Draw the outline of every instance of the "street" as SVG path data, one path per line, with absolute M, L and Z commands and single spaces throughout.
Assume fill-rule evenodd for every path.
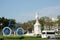
M 47 39 L 50 40 L 60 40 L 60 39 Z

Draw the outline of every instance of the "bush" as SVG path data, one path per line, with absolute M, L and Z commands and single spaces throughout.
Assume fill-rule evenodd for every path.
M 0 38 L 0 40 L 3 40 L 3 38 Z
M 6 36 L 2 37 L 4 36 L 0 37 L 0 40 L 48 40 L 46 39 L 42 39 L 40 35 L 36 35 L 38 36 Z
M 18 39 L 24 39 L 24 36 L 22 36 Z
M 41 35 L 39 34 L 38 33 L 36 37 L 38 38 L 41 38 Z

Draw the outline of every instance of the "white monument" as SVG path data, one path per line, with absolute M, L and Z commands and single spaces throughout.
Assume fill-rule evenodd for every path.
M 34 25 L 34 34 L 41 34 L 41 26 L 38 20 L 39 20 L 39 16 L 38 15 L 40 14 L 36 13 L 36 18 L 35 16 L 36 22 Z

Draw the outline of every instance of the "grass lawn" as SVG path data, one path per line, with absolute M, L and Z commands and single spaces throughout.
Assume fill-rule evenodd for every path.
M 36 38 L 25 38 L 23 39 L 21 40 L 46 40 L 48 39 Z
M 14 36 L 16 37 L 12 36 L 7 37 L 1 36 L 0 35 L 0 40 L 48 40 L 46 39 L 45 39 L 37 37 L 30 37 L 18 36 Z

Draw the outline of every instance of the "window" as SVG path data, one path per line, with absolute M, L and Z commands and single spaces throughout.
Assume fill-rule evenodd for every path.
M 47 32 L 47 34 L 55 34 L 55 32 Z
M 42 32 L 42 34 L 45 34 L 45 32 Z

